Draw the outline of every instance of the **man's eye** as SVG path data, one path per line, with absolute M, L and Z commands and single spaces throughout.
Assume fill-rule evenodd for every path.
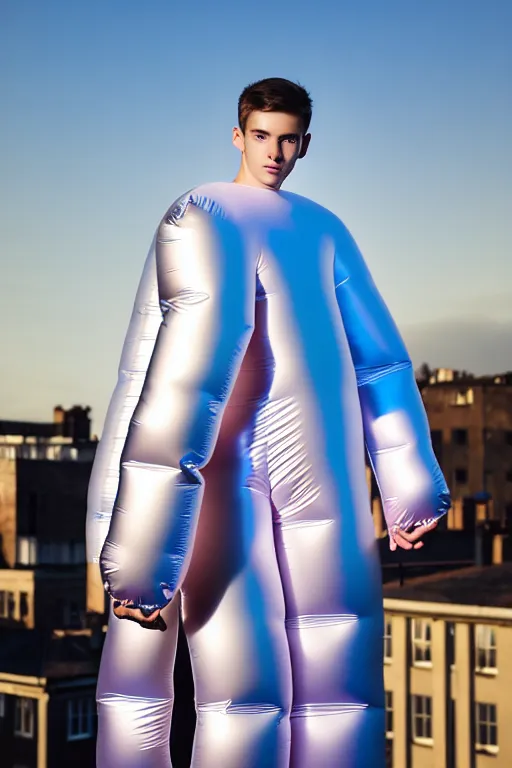
M 256 134 L 256 138 L 259 139 L 264 140 L 266 138 L 265 135 L 261 134 Z
M 294 137 L 289 137 L 288 136 L 287 141 L 292 144 L 296 144 L 297 143 L 297 139 Z

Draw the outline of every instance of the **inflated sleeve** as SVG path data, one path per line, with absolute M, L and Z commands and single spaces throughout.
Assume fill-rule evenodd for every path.
M 380 492 L 388 531 L 427 524 L 445 514 L 450 506 L 449 491 L 432 448 L 429 425 L 421 396 L 416 383 L 411 360 L 391 315 L 377 289 L 361 254 L 349 232 L 341 224 L 335 239 L 335 262 L 334 271 L 336 296 L 349 344 L 356 373 L 366 446 Z
M 134 303 L 133 309 L 123 347 L 118 372 L 118 379 L 110 401 L 103 428 L 101 439 L 97 447 L 88 489 L 86 528 L 87 568 L 87 611 L 103 613 L 105 607 L 105 594 L 99 568 L 99 558 L 108 530 L 118 486 L 120 458 L 126 438 L 130 421 L 140 396 L 162 316 L 159 304 L 155 260 L 155 242 L 153 241 L 146 260 Z
M 109 530 L 101 555 L 100 564 L 105 588 L 112 597 L 146 608 L 162 607 L 169 602 L 184 577 L 193 542 L 203 489 L 201 470 L 209 460 L 216 441 L 225 403 L 230 393 L 254 327 L 255 281 L 256 269 L 248 257 L 237 229 L 220 211 L 187 201 L 172 208 L 158 229 L 156 244 L 156 265 L 160 303 L 163 316 L 139 401 L 133 415 L 122 454 L 119 485 Z

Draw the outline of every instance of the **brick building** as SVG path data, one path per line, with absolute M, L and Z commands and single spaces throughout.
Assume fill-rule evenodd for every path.
M 451 492 L 452 508 L 439 527 L 446 529 L 474 531 L 479 524 L 487 524 L 496 534 L 510 531 L 512 523 L 512 373 L 495 376 L 479 377 L 446 369 L 440 369 L 429 375 L 428 379 L 419 383 L 429 422 L 433 447 Z M 370 489 L 376 534 L 378 538 L 384 535 L 385 527 L 378 489 L 369 469 L 368 484 Z
M 462 500 L 470 498 L 487 504 L 481 515 L 504 526 L 512 520 L 512 373 L 490 377 L 476 377 L 459 374 L 453 371 L 441 369 L 433 374 L 422 392 L 429 420 L 434 448 L 444 472 L 454 500 L 459 502 L 459 506 L 455 506 L 449 523 L 450 527 L 459 528 L 465 527 Z

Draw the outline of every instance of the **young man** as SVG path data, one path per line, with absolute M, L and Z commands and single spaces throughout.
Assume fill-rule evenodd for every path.
M 281 185 L 308 149 L 311 102 L 304 88 L 279 78 L 252 84 L 242 93 L 233 141 L 242 156 L 235 182 L 204 185 L 183 196 L 165 213 L 145 267 L 123 353 L 120 372 L 91 479 L 89 503 L 89 557 L 101 561 L 103 581 L 114 603 L 98 683 L 99 724 L 98 768 L 168 768 L 173 668 L 179 610 L 182 614 L 190 650 L 196 690 L 197 724 L 192 764 L 196 768 L 382 768 L 384 764 L 382 657 L 382 606 L 380 576 L 365 476 L 365 444 L 379 484 L 392 548 L 417 549 L 449 505 L 448 491 L 432 450 L 427 422 L 407 351 L 353 241 L 339 218 L 307 199 L 281 191 Z

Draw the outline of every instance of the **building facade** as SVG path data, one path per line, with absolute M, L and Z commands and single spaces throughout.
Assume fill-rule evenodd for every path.
M 481 516 L 497 522 L 504 526 L 509 525 L 512 520 L 512 374 L 490 377 L 476 377 L 462 376 L 453 371 L 442 369 L 433 374 L 427 386 L 421 389 L 430 424 L 433 446 L 446 478 L 454 500 L 460 502 L 449 519 L 449 527 L 462 528 L 465 524 L 462 500 L 473 499 L 482 503 Z
M 96 444 L 90 437 L 89 409 L 76 406 L 67 411 L 60 407 L 55 408 L 53 423 L 0 421 L 0 736 L 2 768 L 59 768 L 72 765 L 76 768 L 94 768 L 96 723 L 95 690 L 102 638 L 86 627 L 85 521 L 87 490 Z
M 386 694 L 386 723 L 389 768 L 507 768 L 512 765 L 512 652 L 512 565 L 506 564 L 484 568 L 469 568 L 449 575 L 443 574 L 416 579 L 404 587 L 389 584 L 385 589 L 384 677 Z

